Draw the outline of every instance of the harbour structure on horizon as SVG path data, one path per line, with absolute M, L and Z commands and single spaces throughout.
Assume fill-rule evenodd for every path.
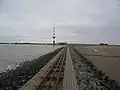
M 55 28 L 55 26 L 53 26 L 53 36 L 52 37 L 53 41 L 53 45 L 57 44 L 56 43 L 55 41 L 56 39 Z

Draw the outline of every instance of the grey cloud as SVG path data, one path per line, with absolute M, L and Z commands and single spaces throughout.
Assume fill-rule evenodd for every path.
M 55 25 L 56 29 L 57 41 L 65 41 L 81 43 L 98 43 L 104 41 L 113 44 L 120 44 L 119 40 L 120 18 L 119 19 L 120 14 L 118 11 L 119 8 L 118 3 L 120 3 L 115 1 L 117 0 L 96 0 L 98 1 L 93 0 L 89 1 L 89 0 L 51 0 L 53 1 L 45 0 L 9 0 L 11 1 L 5 0 L 0 0 L 1 1 L 0 14 L 0 37 L 1 35 L 0 41 L 5 41 L 3 40 L 10 41 L 17 41 L 15 40 L 22 41 L 34 41 L 39 42 L 46 41 L 51 42 L 52 40 L 52 26 Z

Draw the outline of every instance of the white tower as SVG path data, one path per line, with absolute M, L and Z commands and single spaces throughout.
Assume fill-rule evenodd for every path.
M 55 45 L 56 44 L 55 39 L 56 39 L 55 30 L 55 26 L 53 26 L 53 36 L 52 37 L 53 41 L 53 45 Z

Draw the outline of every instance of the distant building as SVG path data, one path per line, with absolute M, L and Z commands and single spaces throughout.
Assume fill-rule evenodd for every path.
M 100 43 L 100 45 L 104 45 L 104 43 Z
M 106 43 L 100 43 L 100 45 L 109 45 Z
M 105 45 L 108 45 L 106 42 Z
M 67 45 L 67 42 L 58 42 L 58 45 Z

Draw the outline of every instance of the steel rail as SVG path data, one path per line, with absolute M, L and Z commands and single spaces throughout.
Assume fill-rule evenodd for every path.
M 43 89 L 48 90 L 57 90 L 57 86 L 59 83 L 62 69 L 64 64 L 63 64 L 65 60 L 66 54 L 66 48 L 63 53 L 62 53 L 60 57 L 55 63 L 49 71 L 48 70 L 49 73 L 45 76 L 37 89 L 38 90 L 45 90 Z M 49 79 L 50 80 L 47 79 L 48 77 Z M 47 86 L 46 84 L 47 82 Z
M 24 86 L 19 89 L 20 90 L 38 90 L 38 89 L 40 85 L 44 80 L 45 76 L 46 78 L 48 74 L 51 70 L 54 70 L 52 69 L 58 60 L 60 59 L 61 55 L 63 55 L 63 54 L 65 50 L 65 48 L 63 49 L 51 60 L 37 73 L 34 77 L 27 82 Z

